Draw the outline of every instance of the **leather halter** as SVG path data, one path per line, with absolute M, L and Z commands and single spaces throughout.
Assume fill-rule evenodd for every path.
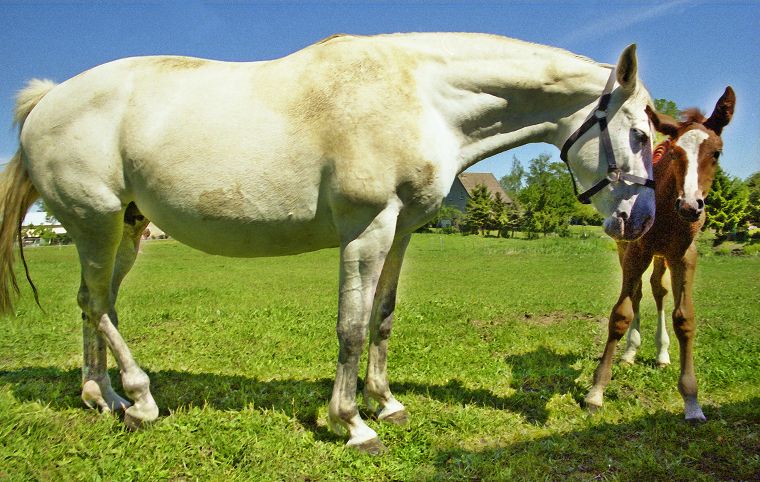
M 591 204 L 590 198 L 609 184 L 625 181 L 645 186 L 654 189 L 655 184 L 654 180 L 633 175 L 622 171 L 616 164 L 611 140 L 607 126 L 607 111 L 616 77 L 616 71 L 614 67 L 603 91 L 596 109 L 592 114 L 566 141 L 562 147 L 560 157 L 568 167 L 576 196 L 579 201 L 584 204 Z M 579 194 L 575 178 L 567 158 L 568 151 L 577 140 L 598 122 L 600 130 L 600 141 L 605 152 L 608 165 L 607 175 L 589 189 Z

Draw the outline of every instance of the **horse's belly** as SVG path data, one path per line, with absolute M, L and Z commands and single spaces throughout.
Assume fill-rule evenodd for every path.
M 247 163 L 246 168 L 220 163 L 214 166 L 206 166 L 204 175 L 198 176 L 197 171 L 188 166 L 181 169 L 165 169 L 161 175 L 156 173 L 161 169 L 154 169 L 153 181 L 160 179 L 159 184 L 142 179 L 133 185 L 135 202 L 146 217 L 171 236 L 188 245 L 212 254 L 242 257 L 275 256 L 306 252 L 337 245 L 337 237 L 329 205 L 323 192 L 320 176 L 316 169 L 301 169 L 300 177 L 288 169 L 277 170 L 277 175 L 268 175 L 255 163 Z
M 270 220 L 234 218 L 204 218 L 194 213 L 163 212 L 159 211 L 154 213 L 145 212 L 149 219 L 170 236 L 187 245 L 211 254 L 236 257 L 256 257 L 290 255 L 331 247 L 338 246 L 338 237 L 330 220 L 317 216 L 311 219 L 292 219 Z

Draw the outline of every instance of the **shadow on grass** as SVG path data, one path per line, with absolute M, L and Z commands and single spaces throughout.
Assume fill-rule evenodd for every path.
M 508 397 L 499 396 L 486 389 L 472 389 L 464 387 L 460 380 L 453 380 L 444 385 L 437 385 L 403 382 L 392 384 L 393 393 L 413 393 L 455 404 L 474 404 L 522 414 L 530 424 L 545 424 L 549 416 L 546 406 L 552 395 L 570 393 L 578 403 L 583 399 L 583 390 L 575 381 L 580 372 L 571 366 L 580 358 L 575 354 L 558 354 L 542 346 L 534 351 L 518 355 L 507 356 L 505 360 L 512 372 L 511 387 L 515 389 L 514 394 Z
M 575 431 L 556 433 L 549 436 L 500 445 L 496 444 L 475 450 L 450 449 L 438 452 L 435 463 L 437 480 L 534 480 L 538 479 L 563 480 L 760 480 L 760 396 L 743 401 L 716 406 L 703 406 L 709 421 L 703 424 L 689 424 L 678 414 L 660 411 L 632 421 L 615 423 L 595 423 L 593 416 L 585 427 Z
M 289 379 L 261 380 L 244 376 L 186 372 L 171 370 L 147 371 L 151 379 L 151 390 L 161 410 L 160 415 L 165 416 L 176 410 L 207 406 L 220 410 L 239 410 L 247 408 L 280 411 L 296 418 L 300 423 L 320 437 L 331 437 L 325 428 L 317 424 L 318 411 L 330 397 L 333 383 L 331 378 L 309 380 Z M 398 395 L 411 393 L 458 405 L 474 404 L 522 413 L 530 423 L 544 424 L 548 417 L 546 402 L 556 393 L 570 393 L 578 400 L 583 395 L 574 381 L 579 373 L 570 367 L 577 359 L 576 355 L 560 355 L 543 347 L 533 352 L 507 357 L 506 361 L 512 369 L 512 386 L 517 390 L 509 397 L 501 397 L 484 388 L 466 388 L 460 380 L 453 380 L 446 384 L 408 382 L 392 383 L 392 390 Z M 80 397 L 80 373 L 78 369 L 63 370 L 53 367 L 30 367 L 9 371 L 0 371 L 0 383 L 9 383 L 16 398 L 25 401 L 38 401 L 54 408 L 64 409 L 83 407 Z M 111 369 L 110 376 L 116 390 L 123 394 L 118 373 Z

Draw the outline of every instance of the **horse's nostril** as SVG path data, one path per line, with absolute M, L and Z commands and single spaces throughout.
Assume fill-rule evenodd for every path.
M 697 207 L 699 211 L 703 210 L 705 204 L 703 199 L 702 198 L 698 198 L 700 199 L 697 199 Z
M 680 211 L 682 203 L 682 199 L 680 198 L 678 198 L 675 203 L 675 209 Z
M 618 211 L 620 212 L 617 212 L 617 215 L 621 220 L 625 221 L 627 220 L 629 216 L 627 212 L 621 211 L 623 212 Z

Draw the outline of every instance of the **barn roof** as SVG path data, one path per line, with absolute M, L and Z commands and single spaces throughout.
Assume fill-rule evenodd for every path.
M 477 185 L 484 185 L 491 193 L 492 199 L 495 199 L 496 193 L 500 194 L 503 202 L 508 203 L 512 203 L 513 202 L 501 186 L 492 173 L 464 172 L 458 175 L 458 178 L 469 195 L 472 196 L 474 190 Z

